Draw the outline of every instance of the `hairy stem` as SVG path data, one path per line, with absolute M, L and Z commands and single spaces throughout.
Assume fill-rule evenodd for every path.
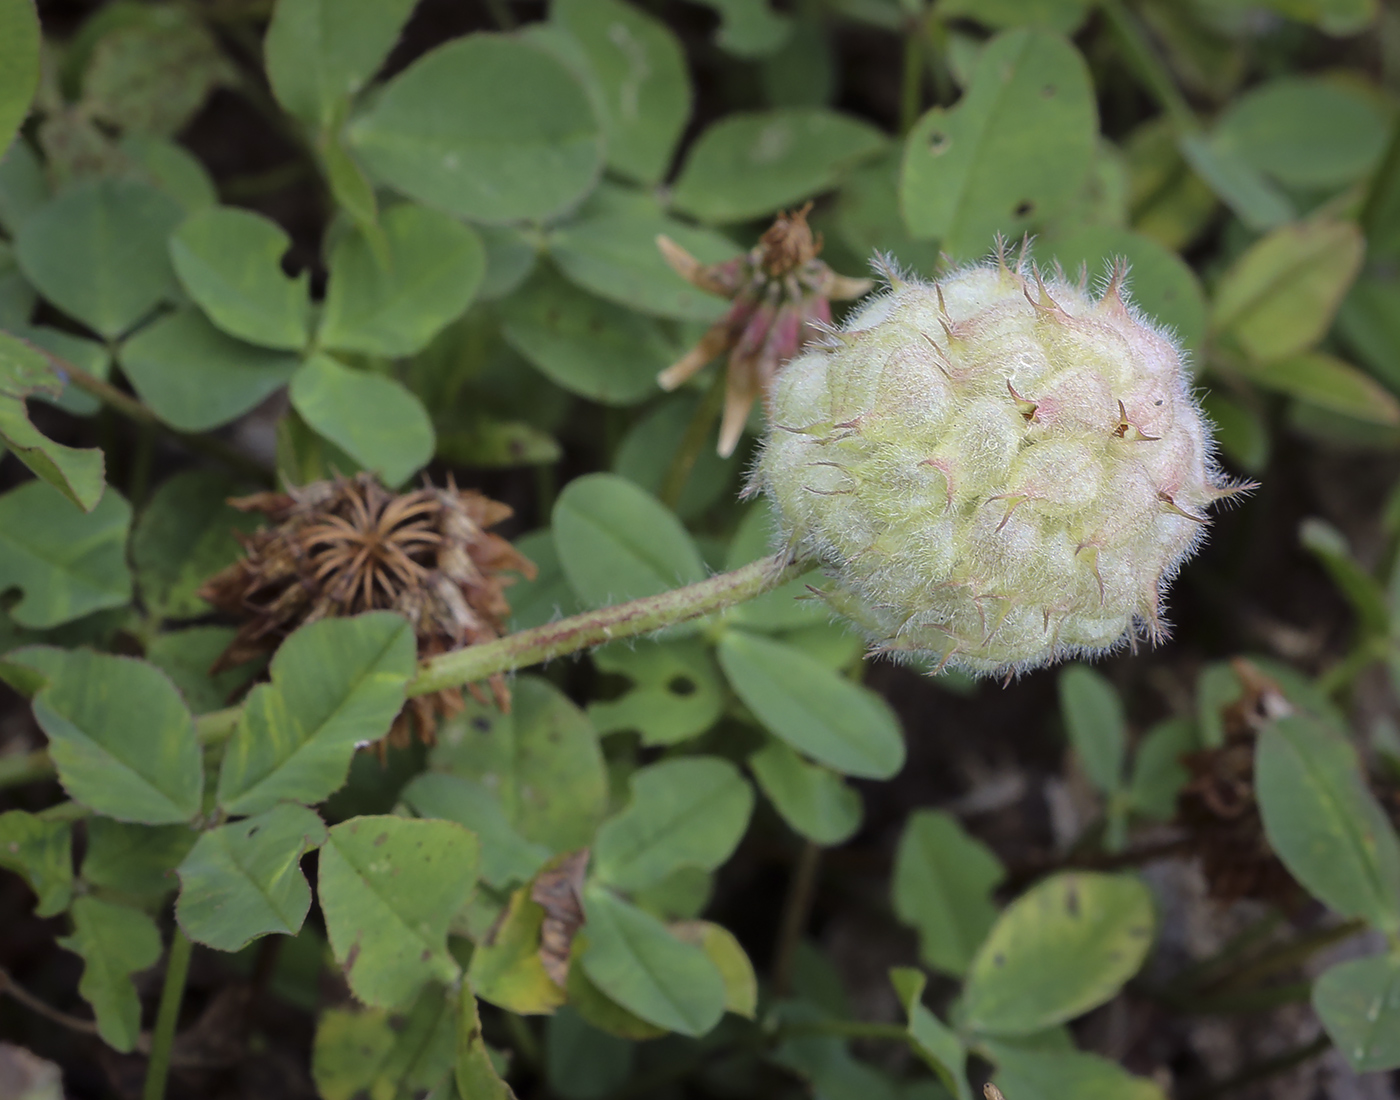
M 726 372 L 723 368 L 716 368 L 709 387 L 694 413 L 664 475 L 658 495 L 659 499 L 669 508 L 674 509 L 678 503 L 701 451 L 708 442 L 721 410 L 725 388 Z
M 151 1049 L 142 1100 L 163 1100 L 165 1093 L 175 1033 L 192 953 L 192 943 L 177 924 L 170 949 L 164 982 L 151 1043 Z
M 811 561 L 792 561 L 782 553 L 689 586 L 584 613 L 484 643 L 446 653 L 427 661 L 406 689 L 410 697 L 483 680 L 495 674 L 516 670 L 612 641 L 639 636 L 710 614 L 756 597 L 811 569 Z

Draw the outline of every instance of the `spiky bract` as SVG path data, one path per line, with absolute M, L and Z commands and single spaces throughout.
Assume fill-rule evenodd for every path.
M 1213 462 L 1210 430 L 1191 392 L 1182 354 L 1171 338 L 1124 300 L 1121 267 L 1099 297 L 1059 276 L 1046 280 L 1024 262 L 1012 269 L 1001 257 L 928 283 L 892 280 L 892 288 L 857 311 L 839 332 L 791 363 L 778 379 L 756 482 L 773 500 L 782 535 L 795 552 L 817 557 L 835 582 L 826 595 L 833 606 L 865 629 L 877 649 L 983 674 L 1011 673 L 1075 655 L 1094 655 L 1144 635 L 1155 640 L 1163 634 L 1162 596 L 1172 576 L 1201 540 L 1209 504 L 1239 488 L 1225 484 Z

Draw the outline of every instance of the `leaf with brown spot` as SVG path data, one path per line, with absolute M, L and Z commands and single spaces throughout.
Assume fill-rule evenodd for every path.
M 531 890 L 531 899 L 544 909 L 539 952 L 540 958 L 551 980 L 562 989 L 567 983 L 572 942 L 575 934 L 585 921 L 582 899 L 582 890 L 590 855 L 588 848 L 557 857 L 537 876 Z

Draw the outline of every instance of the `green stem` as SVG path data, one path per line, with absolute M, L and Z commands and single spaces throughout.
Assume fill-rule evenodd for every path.
M 1347 689 L 1357 677 L 1374 663 L 1386 660 L 1389 650 L 1389 640 L 1372 634 L 1364 638 L 1340 661 L 1322 672 L 1316 683 L 1317 688 L 1327 696 L 1335 696 Z
M 180 432 L 168 427 L 148 408 L 139 401 L 107 382 L 89 373 L 49 351 L 26 341 L 26 346 L 41 354 L 77 388 L 97 398 L 105 405 L 138 424 L 159 430 L 177 439 L 187 447 L 222 462 L 261 483 L 272 484 L 272 472 L 248 456 L 213 437 Z
M 815 896 L 822 848 L 808 840 L 804 845 L 793 870 L 784 904 L 778 940 L 774 954 L 773 983 L 776 996 L 783 997 L 789 992 L 796 956 L 797 947 L 807 926 Z
M 192 952 L 192 943 L 177 924 L 170 948 L 165 978 L 152 1037 L 151 1049 L 142 1100 L 164 1100 L 175 1034 Z
M 484 680 L 495 674 L 516 670 L 609 642 L 646 634 L 721 610 L 756 597 L 810 570 L 809 561 L 794 561 L 780 554 L 685 587 L 584 613 L 484 643 L 446 653 L 427 661 L 406 689 L 411 697 Z
M 53 777 L 56 773 L 47 750 L 35 750 L 27 753 L 10 754 L 0 757 L 0 789 L 45 780 Z
M 899 133 L 906 136 L 913 128 L 921 113 L 923 87 L 922 28 L 921 21 L 913 24 L 906 29 L 904 39 L 901 105 Z
M 1100 8 L 1106 21 L 1119 43 L 1129 67 L 1171 119 L 1179 133 L 1186 133 L 1199 129 L 1199 123 L 1189 104 L 1178 88 L 1168 68 L 1157 54 L 1137 20 L 1123 5 L 1120 0 L 1100 0 Z
M 697 406 L 666 471 L 657 496 L 670 509 L 676 508 L 700 453 L 707 444 L 722 407 L 725 388 L 726 372 L 724 368 L 717 368 L 701 401 Z

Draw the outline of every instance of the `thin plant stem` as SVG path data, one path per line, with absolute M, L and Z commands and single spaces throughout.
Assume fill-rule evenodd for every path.
M 94 1035 L 99 1034 L 95 1022 L 72 1016 L 52 1007 L 17 984 L 6 970 L 0 967 L 0 995 L 8 995 L 28 1009 L 50 1021 L 77 1032 Z
M 722 610 L 762 594 L 808 571 L 813 563 L 780 554 L 685 587 L 580 614 L 488 642 L 445 653 L 426 662 L 406 689 L 411 697 L 484 680 L 497 673 L 513 671 L 608 642 L 643 635 Z
M 151 1050 L 143 1093 L 143 1100 L 164 1100 L 175 1034 L 192 952 L 192 943 L 177 924 L 171 944 L 164 982 L 151 1043 Z
M 807 840 L 794 867 L 786 895 L 774 957 L 773 980 L 775 994 L 780 997 L 785 996 L 790 989 L 797 947 L 807 926 L 815 896 L 822 849 L 813 842 Z
M 1100 7 L 1103 16 L 1123 51 L 1126 62 L 1150 94 L 1167 113 L 1178 133 L 1188 133 L 1199 129 L 1199 123 L 1188 102 L 1178 88 L 1172 75 L 1151 44 L 1135 16 L 1128 12 L 1120 0 L 1101 0 Z
M 108 407 L 140 425 L 159 430 L 178 440 L 190 449 L 215 459 L 262 483 L 272 484 L 272 472 L 245 454 L 212 437 L 181 432 L 169 428 L 148 408 L 139 401 L 111 384 L 37 345 L 24 341 L 29 348 L 42 355 L 77 388 L 95 397 Z
M 905 136 L 912 130 L 920 115 L 922 104 L 924 67 L 922 53 L 922 21 L 911 24 L 907 29 L 904 36 L 901 104 L 899 133 Z
M 821 1035 L 852 1039 L 873 1039 L 906 1043 L 910 1040 L 907 1027 L 898 1024 L 835 1020 L 807 1020 L 781 1024 L 777 1032 L 778 1040 L 808 1035 Z
M 716 368 L 707 390 L 696 408 L 664 475 L 658 495 L 660 500 L 669 508 L 674 509 L 679 502 L 701 451 L 708 443 L 723 406 L 726 371 L 722 368 Z

